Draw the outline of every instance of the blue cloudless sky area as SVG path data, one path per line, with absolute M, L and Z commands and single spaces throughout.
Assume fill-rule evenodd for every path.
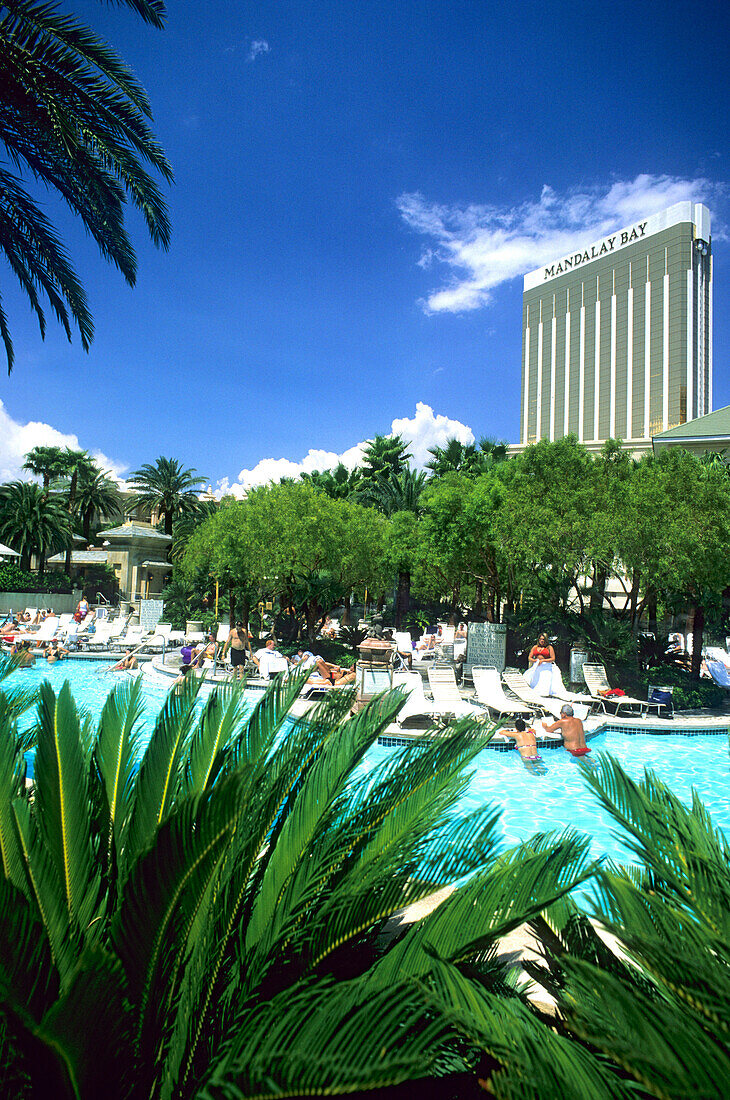
M 507 224 L 548 188 L 562 199 L 583 189 L 592 195 L 643 175 L 705 181 L 712 194 L 715 282 L 715 407 L 730 403 L 727 363 L 730 248 L 721 236 L 728 171 L 728 6 L 707 1 L 494 3 L 489 0 L 263 0 L 257 4 L 169 0 L 166 30 L 147 28 L 128 10 L 80 0 L 67 8 L 109 40 L 136 72 L 152 99 L 155 131 L 174 168 L 176 184 L 167 192 L 174 237 L 168 254 L 154 249 L 135 213 L 129 217 L 140 265 L 134 290 L 100 258 L 71 216 L 47 200 L 89 294 L 97 332 L 89 356 L 52 324 L 42 342 L 23 298 L 11 288 L 6 266 L 1 281 L 18 355 L 14 374 L 0 382 L 0 398 L 14 421 L 42 420 L 131 468 L 165 453 L 196 467 L 214 482 L 268 457 L 300 458 L 312 447 L 339 452 L 413 414 L 419 401 L 483 434 L 515 441 L 519 435 L 522 279 L 514 276 L 498 283 L 479 307 L 463 312 L 427 311 L 423 299 L 463 276 L 453 265 L 418 260 L 440 243 L 406 222 L 399 207 L 400 195 L 419 193 L 432 212 L 489 207 Z

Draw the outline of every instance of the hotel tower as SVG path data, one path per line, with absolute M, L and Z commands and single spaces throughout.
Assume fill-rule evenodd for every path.
M 712 265 L 709 209 L 686 200 L 540 267 L 524 277 L 521 445 L 572 434 L 593 448 L 611 436 L 643 444 L 656 434 L 712 411 Z

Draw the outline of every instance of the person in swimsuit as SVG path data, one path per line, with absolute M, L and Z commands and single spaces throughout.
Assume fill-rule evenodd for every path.
M 544 727 L 549 733 L 558 731 L 562 734 L 564 746 L 571 755 L 575 757 L 587 756 L 591 751 L 586 744 L 583 724 L 581 720 L 574 716 L 573 708 L 568 704 L 564 704 L 561 708 L 561 717 L 555 722 Z
M 514 739 L 516 744 L 515 746 L 526 768 L 531 764 L 542 763 L 542 758 L 537 750 L 535 730 L 527 726 L 523 719 L 517 717 L 514 721 L 514 728 L 503 728 L 500 732 Z
M 234 671 L 233 674 L 235 679 L 242 679 L 247 658 L 246 650 L 250 640 L 242 622 L 238 621 L 235 626 L 230 632 L 224 646 L 222 654 L 224 660 L 229 648 L 231 653 L 231 664 Z
M 555 662 L 555 652 L 553 646 L 549 643 L 546 635 L 542 632 L 538 638 L 537 642 L 530 651 L 528 658 L 528 664 L 530 668 L 536 664 L 541 664 L 549 662 Z

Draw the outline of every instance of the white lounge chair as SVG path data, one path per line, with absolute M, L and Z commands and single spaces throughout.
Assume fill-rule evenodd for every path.
M 499 671 L 496 667 L 475 666 L 471 669 L 477 700 L 490 711 L 496 712 L 498 716 L 507 715 L 533 715 L 533 708 L 521 702 L 514 697 L 511 698 L 504 692 Z
M 226 623 L 219 623 L 216 638 L 216 644 L 223 644 L 226 642 L 230 632 L 230 626 Z
M 97 622 L 95 630 L 93 634 L 89 634 L 86 639 L 88 648 L 93 649 L 103 649 L 107 647 L 111 634 L 113 624 L 106 620 L 102 620 L 101 622 Z
M 574 692 L 571 691 L 564 686 L 560 669 L 555 665 L 553 669 L 552 680 L 552 689 L 551 696 L 555 698 L 573 703 L 588 704 L 592 701 L 588 695 Z
M 59 627 L 59 618 L 56 616 L 47 616 L 36 633 L 34 639 L 36 643 L 49 642 L 55 635 Z
M 260 678 L 266 680 L 270 679 L 272 675 L 288 671 L 289 667 L 289 663 L 285 657 L 265 656 L 261 656 L 259 664 L 259 674 Z
M 661 704 L 643 700 L 627 695 L 605 697 L 604 693 L 612 690 L 604 666 L 597 664 L 583 664 L 583 672 L 587 687 L 594 701 L 603 705 L 605 711 L 610 705 L 615 706 L 615 713 L 619 714 L 622 707 L 636 710 L 646 713 L 653 708 L 659 716 Z
M 516 670 L 505 670 L 502 678 L 507 687 L 523 702 L 535 709 L 551 715 L 555 718 L 559 718 L 562 704 L 559 699 L 543 696 L 530 687 L 522 673 Z M 575 716 L 583 720 L 587 717 L 590 707 L 578 704 L 572 704 Z
M 401 725 L 410 718 L 419 717 L 425 717 L 432 720 L 434 716 L 434 703 L 426 699 L 423 686 L 423 680 L 418 672 L 402 672 L 393 674 L 393 689 L 400 689 L 407 697 L 407 701 L 395 720 Z
M 465 701 L 462 697 L 457 684 L 453 667 L 435 667 L 428 669 L 429 686 L 433 695 L 435 712 L 441 715 L 451 714 L 456 718 L 467 716 L 484 719 L 488 718 L 488 712 L 482 707 Z

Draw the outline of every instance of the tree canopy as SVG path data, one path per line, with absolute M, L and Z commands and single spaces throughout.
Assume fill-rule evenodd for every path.
M 36 315 L 42 337 L 47 329 L 44 299 L 70 338 L 74 324 L 87 351 L 93 337 L 93 320 L 81 282 L 54 227 L 28 187 L 28 180 L 38 181 L 59 196 L 97 244 L 103 257 L 117 266 L 130 286 L 136 281 L 136 256 L 124 220 L 127 203 L 139 209 L 153 242 L 167 249 L 171 231 L 162 194 L 146 164 L 169 183 L 173 172 L 150 129 L 151 107 L 144 89 L 124 61 L 88 27 L 54 5 L 30 0 L 7 0 L 0 8 L 0 138 L 13 169 L 0 168 L 0 247 Z M 147 23 L 161 27 L 165 10 L 161 0 L 121 0 Z M 0 331 L 10 372 L 15 361 L 8 317 L 0 307 Z

